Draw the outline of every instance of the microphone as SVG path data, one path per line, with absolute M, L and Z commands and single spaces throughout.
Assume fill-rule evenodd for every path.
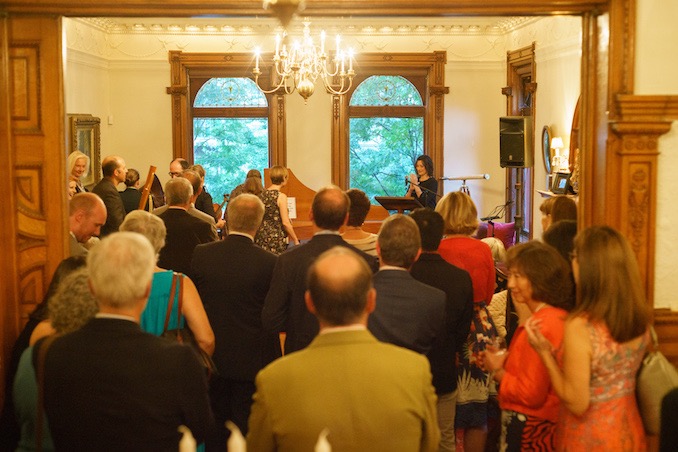
M 488 174 L 481 174 L 477 175 L 472 175 L 456 177 L 442 177 L 439 179 L 444 180 L 453 181 L 460 180 L 464 181 L 465 180 L 486 179 L 487 181 L 490 177 L 490 175 Z
M 488 221 L 497 219 L 501 218 L 501 215 L 496 215 L 492 216 L 484 217 L 480 218 L 480 221 Z
M 405 186 L 407 187 L 410 182 L 409 180 L 409 176 L 406 175 L 404 178 L 405 182 Z

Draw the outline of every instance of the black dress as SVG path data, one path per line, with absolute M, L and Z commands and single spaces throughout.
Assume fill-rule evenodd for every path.
M 419 185 L 422 191 L 421 196 L 417 196 L 415 191 L 412 192 L 412 196 L 418 200 L 424 207 L 428 207 L 434 209 L 437 203 L 438 199 L 437 192 L 438 194 L 438 183 L 436 179 L 431 177 L 425 181 L 420 181 Z

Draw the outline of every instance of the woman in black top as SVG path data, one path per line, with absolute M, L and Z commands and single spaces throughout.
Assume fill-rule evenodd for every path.
M 415 162 L 415 168 L 416 174 L 409 174 L 409 187 L 405 196 L 411 196 L 415 198 L 425 207 L 435 208 L 438 200 L 437 191 L 438 193 L 438 182 L 433 176 L 433 163 L 431 157 L 427 155 L 420 155 Z

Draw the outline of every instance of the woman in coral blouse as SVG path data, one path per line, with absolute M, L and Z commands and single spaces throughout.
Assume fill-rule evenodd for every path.
M 487 437 L 488 419 L 493 417 L 488 402 L 491 387 L 488 383 L 488 374 L 480 364 L 480 353 L 485 350 L 486 344 L 492 342 L 497 335 L 497 331 L 487 308 L 492 298 L 495 287 L 495 267 L 490 248 L 486 243 L 471 237 L 478 227 L 477 210 L 471 198 L 463 192 L 450 192 L 440 200 L 435 209 L 445 220 L 445 237 L 441 242 L 438 249 L 439 254 L 448 262 L 467 271 L 471 276 L 473 288 L 474 312 L 466 345 L 459 357 L 457 410 L 455 420 L 458 438 L 463 435 L 464 450 L 468 452 L 483 451 Z
M 552 386 L 548 371 L 535 350 L 530 346 L 525 328 L 521 325 L 514 334 L 507 354 L 499 352 L 489 345 L 484 357 L 486 368 L 491 371 L 494 379 L 499 382 L 499 401 L 502 412 L 501 450 L 511 451 L 532 450 L 555 450 L 555 429 L 560 407 L 560 401 Z M 533 241 L 512 247 L 509 251 L 507 264 L 509 271 L 508 288 L 515 303 L 525 305 L 531 313 L 530 318 L 538 319 L 543 328 L 544 334 L 557 356 L 561 356 L 565 321 L 573 300 L 573 286 L 567 261 L 552 247 L 541 242 Z

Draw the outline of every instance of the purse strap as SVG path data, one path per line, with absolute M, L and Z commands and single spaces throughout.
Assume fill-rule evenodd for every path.
M 650 336 L 654 349 L 655 350 L 659 350 L 658 336 L 652 324 L 649 327 Z
M 163 334 L 168 330 L 169 323 L 174 302 L 177 285 L 178 280 L 178 314 L 177 329 L 181 328 L 182 312 L 183 290 L 183 274 L 175 272 L 173 274 L 168 303 L 164 325 Z
M 57 337 L 57 334 L 52 334 L 45 339 L 38 350 L 36 369 L 36 377 L 38 388 L 37 407 L 35 431 L 35 450 L 38 452 L 42 451 L 43 428 L 44 412 L 44 397 L 45 375 L 45 365 L 47 353 L 48 350 Z

